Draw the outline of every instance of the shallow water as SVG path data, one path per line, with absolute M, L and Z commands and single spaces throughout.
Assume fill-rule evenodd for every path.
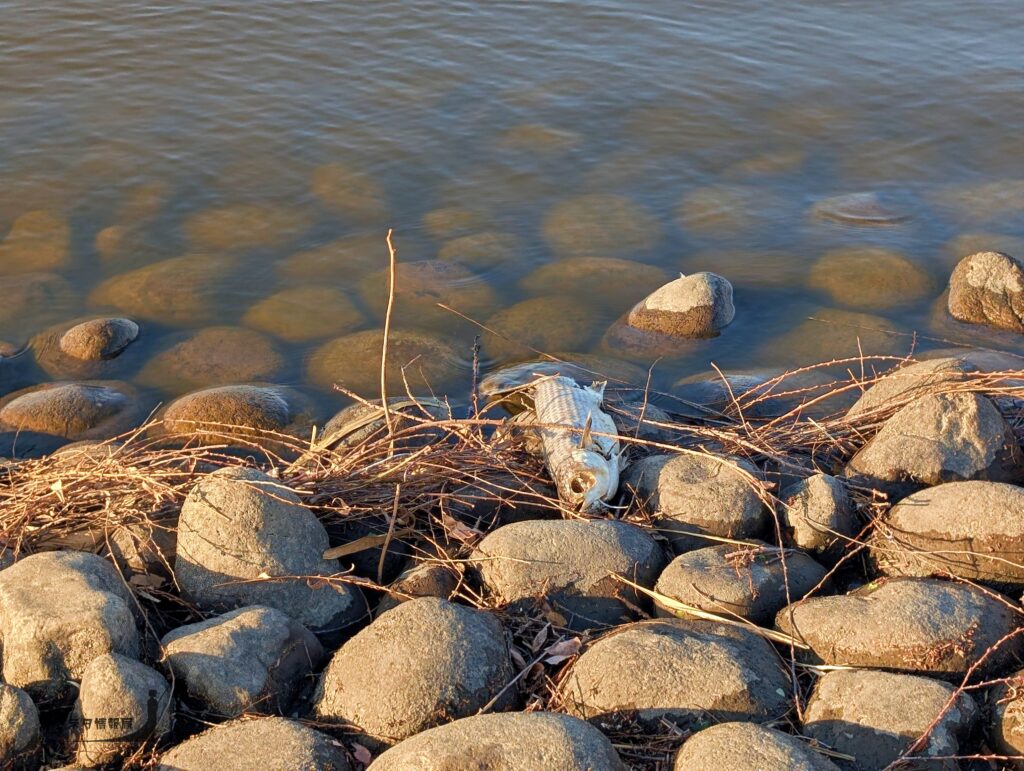
M 1024 235 L 1024 71 L 1019 4 L 1008 0 L 980 4 L 723 0 L 472 2 L 286 2 L 282 0 L 159 3 L 78 1 L 55 3 L 0 2 L 0 235 L 28 212 L 47 211 L 26 247 L 10 236 L 0 258 L 4 287 L 27 300 L 0 308 L 0 337 L 20 345 L 49 324 L 114 308 L 142 319 L 144 350 L 123 373 L 163 397 L 232 375 L 230 367 L 192 377 L 165 373 L 159 356 L 202 327 L 244 325 L 268 336 L 275 354 L 237 372 L 327 392 L 330 375 L 308 362 L 322 345 L 341 335 L 381 326 L 385 228 L 394 227 L 401 262 L 443 259 L 465 267 L 437 271 L 399 297 L 398 328 L 438 334 L 450 346 L 431 360 L 431 374 L 465 392 L 476 326 L 433 305 L 445 302 L 542 350 L 598 352 L 605 329 L 646 290 L 679 271 L 717 270 L 736 284 L 737 319 L 720 337 L 659 361 L 654 381 L 663 387 L 715 364 L 735 371 L 790 365 L 854 351 L 859 327 L 876 325 L 903 333 L 882 346 L 894 352 L 959 342 L 1017 344 L 936 320 L 934 305 L 957 258 L 985 245 L 1011 250 Z M 664 272 L 626 266 L 605 280 L 582 280 L 544 265 L 581 256 L 634 260 Z M 893 278 L 893 257 L 870 251 L 850 276 L 817 264 L 827 253 L 864 247 L 896 252 L 919 269 L 908 283 Z M 160 269 L 163 283 L 111 293 L 108 279 L 149 264 L 198 252 Z M 488 366 L 529 357 L 529 350 L 483 335 L 482 361 Z M 71 286 L 40 293 L 25 288 L 25 270 L 60 274 Z M 882 207 L 857 199 L 838 212 L 814 206 L 828 196 L 878 192 Z M 242 359 L 252 336 L 212 336 Z M 318 290 L 265 301 L 295 286 Z M 568 263 L 581 276 L 592 275 L 593 265 Z M 566 299 L 513 306 L 548 294 Z

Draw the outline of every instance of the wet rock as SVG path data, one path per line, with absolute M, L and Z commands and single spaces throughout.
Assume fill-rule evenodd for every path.
M 312 192 L 327 209 L 344 217 L 348 222 L 362 226 L 380 224 L 387 216 L 387 204 L 384 190 L 378 182 L 367 174 L 339 163 L 329 163 L 316 168 L 312 175 L 310 187 Z
M 498 696 L 515 674 L 502 628 L 496 618 L 485 612 L 464 607 L 436 598 L 420 598 L 398 605 L 351 639 L 334 655 L 323 674 L 316 693 L 314 711 L 319 720 L 355 725 L 372 748 L 387 746 L 435 726 L 475 714 L 497 696 L 496 710 L 509 709 L 519 699 L 513 688 Z
M 767 151 L 755 154 L 728 167 L 723 173 L 727 178 L 741 178 L 755 176 L 780 175 L 798 171 L 804 164 L 808 156 L 805 150 L 793 147 L 779 147 Z
M 660 267 L 622 258 L 582 256 L 553 261 L 542 265 L 520 281 L 520 287 L 530 295 L 557 294 L 589 298 L 617 313 L 625 310 L 664 283 L 667 277 L 665 271 Z
M 373 771 L 448 771 L 452 769 L 479 767 L 504 771 L 532 771 L 543 768 L 564 771 L 624 771 L 625 767 L 608 739 L 590 724 L 570 716 L 548 712 L 477 714 L 417 734 L 379 756 L 372 765 Z
M 283 259 L 276 264 L 277 273 L 284 279 L 305 283 L 323 281 L 335 282 L 339 276 L 345 276 L 347 282 L 387 265 L 388 255 L 385 240 L 379 232 L 346 236 L 315 247 L 297 252 Z
M 190 246 L 198 251 L 228 252 L 282 246 L 296 239 L 312 225 L 312 220 L 304 211 L 274 203 L 259 202 L 234 204 L 211 208 L 193 215 L 184 222 L 183 229 L 186 240 Z
M 187 497 L 180 515 L 175 572 L 183 594 L 205 610 L 229 610 L 248 605 L 265 605 L 286 612 L 316 634 L 332 635 L 367 616 L 367 605 L 357 588 L 338 583 L 318 584 L 283 577 L 330 575 L 340 572 L 338 562 L 321 558 L 329 546 L 327 533 L 313 513 L 304 507 L 295 493 L 274 479 L 255 470 L 236 467 L 220 470 L 201 479 Z
M 937 205 L 950 210 L 961 219 L 985 222 L 1001 217 L 1014 215 L 1024 210 L 1024 179 L 1000 179 L 995 181 L 953 185 L 940 189 L 934 197 Z
M 882 668 L 915 673 L 928 673 L 958 682 L 967 670 L 989 648 L 1015 628 L 1018 622 L 1010 601 L 971 586 L 934 579 L 899 578 L 875 582 L 842 596 L 818 597 L 805 600 L 781 611 L 776 618 L 776 627 L 795 636 L 811 647 L 808 651 L 798 651 L 798 656 L 809 662 L 845 666 Z M 984 676 L 1002 671 L 1020 657 L 1024 646 L 1018 636 L 1004 644 L 980 666 L 976 674 Z
M 732 298 L 732 285 L 724 278 L 716 274 L 704 272 L 681 277 L 659 288 L 635 306 L 628 315 L 628 323 L 632 326 L 646 331 L 686 338 L 699 338 L 714 337 L 733 320 L 735 313 Z
M 650 250 L 660 240 L 661 229 L 656 219 L 649 213 L 625 197 L 611 194 L 588 194 L 564 200 L 555 205 L 544 218 L 542 229 L 544 237 L 555 253 L 561 257 L 576 256 L 630 256 Z
M 845 485 L 841 479 L 822 473 L 817 473 L 799 481 L 783 490 L 781 497 L 784 504 L 781 510 L 782 523 L 794 545 L 832 562 L 837 561 L 847 550 L 849 543 L 844 537 L 853 538 L 860 528 L 856 512 Z
M 998 252 L 1010 255 L 1017 254 L 1024 254 L 1024 238 L 1004 234 L 984 232 L 965 232 L 955 237 L 944 246 L 943 253 L 943 264 L 952 269 L 962 259 L 966 256 L 981 252 Z
M 457 262 L 475 268 L 488 268 L 508 264 L 523 254 L 523 249 L 517 238 L 511 234 L 492 231 L 485 231 L 462 236 L 448 241 L 441 246 L 438 252 L 437 260 Z
M 57 270 L 67 266 L 71 259 L 70 244 L 70 227 L 64 218 L 50 211 L 36 210 L 25 213 L 16 219 L 7 235 L 0 243 L 0 274 L 31 273 Z
M 81 680 L 78 699 L 72 712 L 72 722 L 82 726 L 78 732 L 77 762 L 84 766 L 93 767 L 117 762 L 139 751 L 144 742 L 159 740 L 169 732 L 174 711 L 170 686 L 159 672 L 135 660 L 116 653 L 97 656 L 86 667 Z
M 347 294 L 333 287 L 321 286 L 304 286 L 283 290 L 254 304 L 243 317 L 242 324 L 274 336 L 289 343 L 298 343 L 353 332 L 365 323 L 364 316 Z
M 611 574 L 621 575 L 642 586 L 651 587 L 663 567 L 664 558 L 656 542 L 643 529 L 617 521 L 531 520 L 506 525 L 490 533 L 478 545 L 471 557 L 485 586 L 499 602 L 526 609 L 541 596 L 551 609 L 548 615 L 560 625 L 579 630 L 620 623 L 633 617 L 627 603 L 642 606 L 644 602 L 635 591 L 613 578 Z
M 485 325 L 495 333 L 485 332 L 482 337 L 482 345 L 486 354 L 501 360 L 518 359 L 540 352 L 583 349 L 592 338 L 598 317 L 591 306 L 569 296 L 549 295 L 529 299 L 504 308 L 488 318 Z
M 19 340 L 25 339 L 42 328 L 74 315 L 78 311 L 79 299 L 71 285 L 63 277 L 45 273 L 29 273 L 3 277 L 3 301 L 0 305 L 0 326 L 5 336 Z
M 530 123 L 518 125 L 508 130 L 500 137 L 498 144 L 501 150 L 520 152 L 545 157 L 563 155 L 579 145 L 584 140 L 578 133 L 541 124 Z
M 822 292 L 840 305 L 858 309 L 875 310 L 902 306 L 934 295 L 939 290 L 927 272 L 899 253 L 877 248 L 843 248 L 826 252 L 811 268 L 808 280 L 809 288 Z
M 72 440 L 111 437 L 126 431 L 142 418 L 135 390 L 127 384 L 116 381 L 88 381 L 72 383 L 47 383 L 12 393 L 0 400 L 0 431 L 22 431 L 53 435 Z
M 1018 590 L 1024 586 L 1024 489 L 1015 485 L 983 481 L 950 482 L 917 492 L 903 499 L 890 510 L 872 542 L 872 557 L 886 575 L 921 576 L 948 574 Z
M 1008 682 L 996 685 L 990 692 L 989 702 L 992 706 L 991 711 L 989 738 L 997 751 L 1010 756 L 1024 755 L 1024 692 L 1021 688 L 1024 683 L 1024 669 L 1015 673 Z
M 139 226 L 122 224 L 114 224 L 100 230 L 95 236 L 94 247 L 105 268 L 137 265 L 153 260 L 154 256 L 171 257 L 167 251 L 169 243 L 154 243 L 157 239 L 154 233 L 150 232 Z
M 812 216 L 845 224 L 865 226 L 894 225 L 907 221 L 910 217 L 910 213 L 896 202 L 877 192 L 860 192 L 835 196 L 818 201 L 811 208 Z
M 941 393 L 921 396 L 888 419 L 879 431 L 849 462 L 844 471 L 845 476 L 880 489 L 897 499 L 919 488 L 949 482 L 975 479 L 1010 482 L 1021 479 L 1023 457 L 1010 428 L 991 401 L 975 393 Z
M 128 318 L 102 317 L 87 320 L 69 325 L 65 323 L 49 329 L 36 336 L 31 343 L 38 365 L 48 374 L 56 378 L 102 378 L 115 371 L 121 362 L 114 362 L 139 335 L 139 326 Z
M 730 768 L 734 771 L 838 771 L 838 767 L 825 756 L 813 750 L 809 744 L 781 731 L 748 722 L 726 722 L 699 731 L 685 742 L 676 756 L 673 771 L 701 771 Z
M 653 729 L 665 720 L 686 729 L 707 718 L 717 721 L 740 720 L 763 723 L 780 717 L 787 711 L 789 683 L 775 652 L 765 639 L 742 628 L 706 621 L 643 621 L 622 626 L 588 646 L 570 668 L 559 689 L 567 713 L 590 721 L 613 722 L 619 719 L 634 720 Z
M 212 326 L 186 335 L 151 358 L 138 375 L 137 380 L 141 384 L 173 393 L 179 393 L 209 386 L 258 381 L 272 381 L 284 366 L 284 360 L 276 345 L 264 335 L 242 327 Z
M 497 297 L 493 289 L 484 279 L 460 263 L 438 260 L 411 261 L 397 264 L 393 314 L 394 323 L 415 324 L 416 328 L 427 327 L 449 328 L 465 323 L 454 314 L 438 307 L 439 302 L 471 317 L 478 317 L 489 312 L 497 303 Z M 359 293 L 366 305 L 379 319 L 385 316 L 389 290 L 389 275 L 387 269 L 370 274 L 359 282 Z
M 309 379 L 321 388 L 330 389 L 337 384 L 364 397 L 379 395 L 383 329 L 372 329 L 332 339 L 315 350 L 309 358 L 307 372 Z M 389 395 L 399 396 L 407 393 L 405 379 L 414 391 L 432 391 L 443 394 L 446 387 L 452 384 L 454 363 L 459 359 L 456 351 L 446 339 L 426 333 L 392 330 L 388 340 L 388 359 L 386 371 L 389 391 Z
M 321 771 L 351 771 L 351 766 L 343 747 L 329 736 L 295 721 L 277 717 L 265 717 L 256 719 L 240 718 L 218 725 L 173 747 L 161 756 L 157 771 L 204 771 L 211 768 L 220 771 L 250 771 L 257 768 L 267 771 L 293 771 L 297 769 L 317 769 Z
M 173 326 L 192 326 L 213 321 L 217 312 L 217 297 L 223 291 L 236 264 L 231 260 L 219 255 L 193 254 L 160 261 L 115 276 L 103 282 L 89 295 L 88 302 L 94 308 L 114 308 L 133 318 L 163 323 Z
M 68 692 L 71 680 L 80 681 L 88 665 L 95 657 L 108 653 L 119 653 L 133 658 L 138 656 L 140 642 L 133 611 L 135 602 L 111 563 L 94 554 L 70 551 L 53 551 L 30 555 L 0 572 L 0 633 L 3 639 L 3 679 L 9 684 L 26 690 L 35 700 L 44 702 L 62 699 Z
M 357 402 L 342 409 L 326 422 L 319 434 L 318 447 L 329 447 L 335 451 L 347 448 L 356 447 L 387 436 L 387 424 L 379 399 L 368 404 Z M 416 429 L 426 420 L 452 420 L 452 407 L 445 402 L 431 397 L 421 397 L 414 400 L 405 395 L 388 398 L 388 405 L 393 431 L 397 434 L 408 431 L 412 436 L 400 437 L 395 440 L 403 446 L 421 445 L 442 438 L 447 433 L 442 429 Z
M 25 769 L 36 767 L 39 761 L 37 754 L 41 739 L 40 724 L 38 711 L 30 696 L 23 690 L 4 683 L 0 683 L 0 765 L 6 768 Z
M 824 579 L 826 571 L 810 557 L 796 550 L 783 550 L 760 542 L 755 542 L 748 545 L 724 544 L 697 549 L 676 557 L 661 574 L 655 587 L 657 592 L 684 603 L 713 613 L 745 618 L 761 626 L 770 624 L 778 611 L 788 603 L 802 598 Z M 674 613 L 659 608 L 659 615 L 673 617 Z
M 739 287 L 782 289 L 790 289 L 805 282 L 807 270 L 807 258 L 797 251 L 770 251 L 746 249 L 738 250 L 717 249 L 694 254 L 685 258 L 678 265 L 683 273 L 689 274 L 712 268 L 722 275 L 727 276 L 732 285 Z
M 1023 340 L 1020 332 L 996 328 L 990 325 L 965 322 L 957 319 L 949 312 L 949 300 L 950 292 L 947 288 L 930 306 L 927 322 L 930 336 L 939 339 L 954 341 L 963 346 L 977 346 L 1007 351 L 1024 349 Z
M 218 443 L 233 439 L 279 450 L 284 449 L 277 435 L 283 434 L 307 441 L 311 431 L 313 406 L 308 399 L 294 389 L 273 385 L 228 385 L 203 389 L 186 394 L 171 402 L 159 416 L 163 423 L 155 430 L 158 434 L 173 437 L 185 437 L 207 442 Z
M 677 455 L 653 455 L 629 466 L 623 483 L 634 491 L 642 507 L 654 517 L 656 526 L 669 540 L 676 555 L 709 544 L 702 534 L 740 539 L 759 536 L 769 522 L 768 514 L 758 493 L 759 472 L 756 467 L 743 459 L 706 455 L 681 454 Z
M 628 324 L 627 317 L 623 316 L 609 327 L 600 341 L 600 351 L 605 354 L 639 362 L 650 363 L 657 359 L 678 359 L 693 354 L 700 349 L 701 341 L 636 328 Z
M 68 443 L 66 438 L 53 435 L 29 431 L 0 431 L 0 458 L 19 459 L 35 459 L 44 457 L 51 454 Z
M 204 709 L 221 716 L 233 717 L 249 711 L 260 713 L 280 713 L 286 710 L 302 683 L 319 665 L 325 652 L 314 634 L 280 610 L 263 606 L 249 606 L 201 622 L 182 626 L 168 633 L 161 641 L 166 662 L 178 680 L 185 686 L 190 697 L 198 701 Z
M 963 381 L 967 372 L 973 371 L 977 368 L 964 358 L 952 357 L 944 357 L 909 364 L 889 372 L 869 388 L 848 411 L 847 417 L 856 417 L 867 413 L 884 410 L 903 405 L 939 387 L 950 386 Z
M 708 186 L 694 189 L 686 194 L 680 203 L 677 212 L 677 218 L 681 227 L 685 230 L 700 235 L 717 235 L 750 229 L 757 220 L 755 213 L 760 207 L 757 199 L 764 196 L 753 188 L 741 187 Z
M 1018 333 L 1024 333 L 1024 268 L 1018 260 L 1006 254 L 995 252 L 980 252 L 964 258 L 957 265 L 950 278 L 948 302 L 949 313 L 957 320 L 972 324 L 981 324 Z
M 854 761 L 842 761 L 842 768 L 860 771 L 872 771 L 888 767 L 928 731 L 928 738 L 924 746 L 912 753 L 917 756 L 954 756 L 960 754 L 959 739 L 966 737 L 978 715 L 977 705 L 968 693 L 962 693 L 950 704 L 955 692 L 952 685 L 924 677 L 865 670 L 828 671 L 818 679 L 804 715 L 803 734 L 837 751 L 855 757 Z M 937 761 L 927 768 L 959 768 L 957 762 Z M 913 768 L 924 767 L 914 763 Z
M 465 235 L 486 230 L 490 223 L 486 215 L 474 210 L 460 206 L 450 206 L 432 210 L 424 215 L 422 222 L 425 229 L 430 235 L 437 239 L 452 239 Z
M 899 324 L 878 316 L 823 307 L 809 314 L 807 319 L 788 332 L 769 341 L 761 347 L 757 358 L 768 366 L 816 364 L 834 359 L 858 358 L 862 356 L 906 354 L 910 346 L 903 337 L 890 333 L 899 330 Z
M 379 616 L 383 613 L 409 600 L 421 597 L 433 597 L 445 600 L 450 599 L 460 582 L 460 574 L 444 564 L 424 562 L 407 569 L 388 585 L 389 593 L 382 598 L 375 611 L 375 616 Z

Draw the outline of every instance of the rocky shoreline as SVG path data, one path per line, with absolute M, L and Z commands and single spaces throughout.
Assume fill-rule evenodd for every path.
M 258 381 L 194 389 L 149 416 L 117 371 L 146 321 L 110 316 L 81 319 L 40 332 L 27 352 L 0 355 L 0 435 L 2 442 L 0 613 L 3 671 L 0 694 L 0 764 L 15 767 L 423 769 L 783 769 L 990 768 L 1024 754 L 1024 450 L 1024 358 L 985 349 L 961 348 L 916 358 L 862 353 L 776 376 L 717 375 L 682 383 L 660 400 L 627 372 L 609 372 L 604 401 L 626 450 L 621 489 L 604 516 L 584 518 L 558 498 L 527 414 L 531 378 L 559 373 L 586 383 L 600 378 L 594 361 L 536 362 L 486 374 L 468 419 L 440 398 L 414 395 L 354 403 L 313 433 L 312 409 L 299 389 Z M 674 280 L 644 298 L 607 333 L 607 347 L 628 345 L 658 356 L 719 333 L 736 315 L 727 278 L 697 272 Z M 1024 268 L 1009 255 L 983 251 L 964 258 L 952 273 L 944 311 L 959 322 L 1024 334 Z M 187 376 L 180 352 L 153 366 L 152 378 Z M 382 342 L 374 332 L 324 355 L 339 359 Z M 24 387 L 25 362 L 63 379 Z M 409 358 L 399 339 L 388 363 Z

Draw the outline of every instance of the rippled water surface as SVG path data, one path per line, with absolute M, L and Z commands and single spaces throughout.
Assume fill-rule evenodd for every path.
M 164 397 L 219 381 L 266 380 L 304 385 L 325 394 L 333 381 L 372 393 L 377 342 L 385 301 L 385 230 L 393 226 L 400 259 L 396 350 L 439 387 L 466 383 L 474 335 L 481 332 L 484 366 L 527 358 L 531 351 L 435 306 L 438 301 L 537 350 L 610 354 L 647 367 L 657 354 L 626 349 L 604 333 L 643 294 L 680 271 L 715 270 L 736 287 L 737 320 L 718 338 L 666 353 L 654 371 L 661 386 L 717 365 L 739 371 L 781 367 L 856 351 L 857 339 L 892 353 L 918 346 L 945 347 L 952 341 L 1015 344 L 952 324 L 942 313 L 941 291 L 957 258 L 985 246 L 1024 255 L 1024 21 L 1017 0 L 980 3 L 782 0 L 453 2 L 449 1 L 300 2 L 277 0 L 154 2 L 52 2 L 0 2 L 0 235 L 11 231 L 0 248 L 0 337 L 19 346 L 50 325 L 114 309 L 142 321 L 143 346 L 118 374 Z

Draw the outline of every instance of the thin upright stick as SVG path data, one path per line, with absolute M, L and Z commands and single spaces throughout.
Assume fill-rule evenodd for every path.
M 393 230 L 389 227 L 386 238 L 389 255 L 389 292 L 384 324 L 384 334 L 380 378 L 382 407 L 386 426 L 389 437 L 393 435 L 393 426 L 387 398 L 387 364 L 388 344 L 395 291 L 397 254 L 392 241 Z

